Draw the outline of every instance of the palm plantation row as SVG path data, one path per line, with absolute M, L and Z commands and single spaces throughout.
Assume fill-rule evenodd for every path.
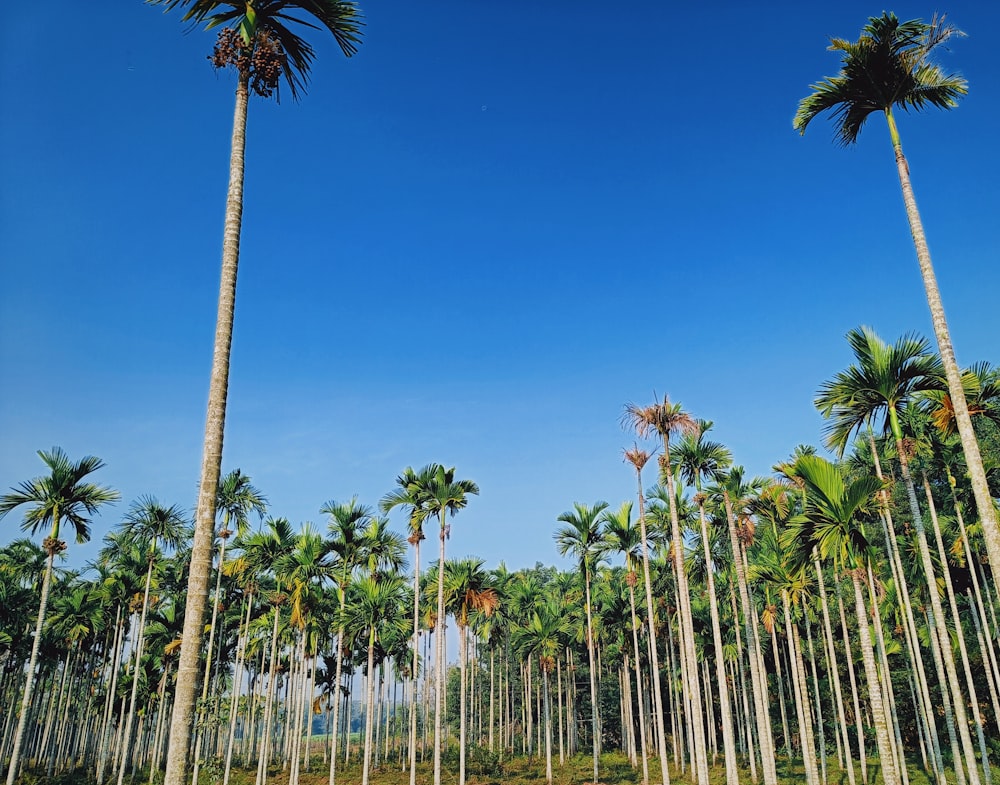
M 359 777 L 364 784 L 378 765 L 416 774 L 418 765 L 465 783 L 468 752 L 478 774 L 516 756 L 533 756 L 551 782 L 569 756 L 589 752 L 597 783 L 604 752 L 619 751 L 630 759 L 636 781 L 708 781 L 715 768 L 733 783 L 801 776 L 808 782 L 904 782 L 915 767 L 937 782 L 990 783 L 1000 723 L 997 592 L 985 551 L 940 362 L 924 341 L 908 335 L 889 345 L 867 328 L 848 334 L 857 362 L 822 386 L 815 403 L 828 418 L 827 445 L 844 458 L 832 463 L 801 446 L 766 478 L 747 476 L 711 428 L 668 400 L 625 407 L 623 423 L 639 437 L 653 440 L 623 452 L 637 479 L 637 496 L 618 505 L 576 503 L 554 523 L 554 545 L 575 562 L 568 572 L 542 566 L 513 572 L 478 559 L 448 560 L 444 551 L 453 516 L 479 489 L 438 464 L 403 472 L 375 510 L 354 499 L 322 505 L 326 531 L 269 516 L 265 496 L 237 469 L 218 486 L 212 616 L 199 656 L 201 698 L 192 739 L 195 777 L 214 782 L 255 771 L 254 780 Z M 79 770 L 100 781 L 152 781 L 163 765 L 182 633 L 190 524 L 181 511 L 146 496 L 133 502 L 94 563 L 83 574 L 52 569 L 66 525 L 86 540 L 89 514 L 118 494 L 89 480 L 102 463 L 91 457 L 74 464 L 58 449 L 41 455 L 50 473 L 11 490 L 0 510 L 24 509 L 27 529 L 51 528 L 42 546 L 18 539 L 1 552 L 4 759 L 43 774 Z M 987 457 L 999 455 L 1000 375 L 982 363 L 963 374 L 965 388 Z M 436 523 L 438 561 L 422 572 L 420 550 L 425 524 Z M 442 667 L 446 634 L 458 630 L 458 663 Z M 405 535 L 392 530 L 387 515 L 402 509 Z M 37 654 L 31 644 L 37 618 L 43 623 Z

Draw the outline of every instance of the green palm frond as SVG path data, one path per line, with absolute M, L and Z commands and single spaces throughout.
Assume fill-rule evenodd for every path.
M 182 18 L 194 26 L 203 25 L 206 30 L 225 28 L 237 31 L 245 47 L 251 51 L 264 38 L 277 41 L 287 60 L 287 65 L 282 68 L 282 74 L 294 100 L 305 90 L 315 55 L 312 45 L 294 31 L 299 27 L 328 31 L 346 57 L 352 57 L 357 51 L 362 39 L 363 19 L 357 3 L 349 0 L 147 0 L 148 4 L 162 6 L 168 11 L 178 7 L 186 8 Z
M 801 100 L 793 120 L 793 127 L 803 134 L 811 121 L 824 112 L 830 113 L 834 123 L 836 141 L 845 146 L 855 143 L 868 117 L 875 112 L 890 113 L 892 108 L 921 110 L 928 106 L 947 109 L 957 106 L 958 99 L 967 93 L 967 83 L 960 75 L 946 73 L 928 59 L 934 50 L 961 32 L 936 17 L 929 25 L 918 19 L 902 22 L 892 13 L 884 13 L 879 17 L 871 17 L 856 42 L 833 38 L 829 49 L 841 55 L 841 69 L 839 73 L 810 86 L 813 92 Z

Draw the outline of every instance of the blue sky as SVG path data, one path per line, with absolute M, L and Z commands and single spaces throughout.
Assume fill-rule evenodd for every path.
M 420 3 L 365 3 L 366 41 L 351 61 L 320 36 L 309 92 L 300 103 L 252 101 L 249 119 L 245 210 L 224 470 L 241 467 L 267 495 L 274 515 L 323 524 L 318 508 L 329 499 L 377 502 L 405 466 L 442 461 L 482 488 L 453 526 L 449 553 L 517 567 L 560 562 L 552 540 L 557 516 L 577 501 L 618 503 L 634 494 L 634 477 L 620 453 L 633 439 L 619 425 L 623 404 L 666 394 L 715 424 L 714 432 L 753 473 L 763 473 L 800 443 L 819 443 L 822 424 L 810 401 L 819 385 L 851 361 L 845 331 L 869 323 L 888 341 L 909 330 L 932 334 L 885 127 L 875 116 L 853 150 L 835 147 L 829 123 L 817 122 L 802 139 L 790 127 L 795 107 L 813 82 L 839 68 L 827 37 L 854 37 L 877 6 L 861 3 L 636 3 L 451 1 Z M 42 473 L 35 451 L 60 444 L 73 458 L 95 453 L 108 464 L 95 478 L 121 490 L 124 501 L 96 520 L 94 542 L 70 550 L 72 564 L 95 556 L 101 537 L 141 493 L 191 508 L 197 484 L 217 291 L 234 79 L 207 61 L 214 37 L 140 2 L 80 4 L 59 1 L 10 7 L 0 37 L 0 266 L 0 488 Z M 998 361 L 997 156 L 1000 68 L 992 38 L 1000 13 L 992 3 L 955 2 L 948 18 L 968 33 L 938 59 L 970 80 L 970 93 L 957 110 L 899 119 L 960 362 Z M 930 17 L 935 8 L 908 2 L 892 8 L 901 18 Z M 15 513 L 0 522 L 0 543 L 20 535 Z

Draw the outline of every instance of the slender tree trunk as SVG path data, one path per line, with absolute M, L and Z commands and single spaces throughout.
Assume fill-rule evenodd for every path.
M 640 665 L 640 653 L 639 649 L 634 585 L 635 581 L 635 571 L 628 571 L 627 576 L 629 591 L 632 635 L 633 642 L 634 662 L 639 723 L 640 746 L 642 761 L 642 785 L 649 785 L 649 772 L 644 705 Z M 665 743 L 662 750 L 665 754 Z M 630 694 L 628 700 L 631 705 Z
M 271 750 L 271 743 L 273 735 L 272 716 L 275 699 L 275 688 L 277 673 L 277 652 L 280 605 L 273 605 L 274 621 L 272 633 L 269 669 L 264 714 L 262 723 L 263 728 L 257 767 L 256 785 L 265 785 L 267 777 L 267 772 Z
M 545 737 L 546 765 L 546 781 L 548 785 L 552 785 L 553 778 L 552 761 L 552 731 L 551 714 L 549 692 L 549 669 L 543 665 L 542 667 L 543 683 L 543 694 Z
M 211 566 L 217 496 L 221 467 L 236 289 L 243 202 L 244 161 L 248 100 L 248 73 L 241 73 L 237 87 L 231 147 L 230 171 L 225 218 L 220 289 L 196 518 L 182 636 L 183 640 L 179 659 L 164 785 L 185 785 L 186 779 L 192 717 L 198 680 L 200 647 Z
M 927 727 L 934 765 L 934 772 L 939 785 L 945 785 L 944 766 L 936 723 L 936 712 L 931 700 L 928 681 L 918 638 L 916 622 L 912 607 L 908 585 L 895 532 L 888 490 L 883 490 L 880 496 L 883 530 L 890 553 L 890 564 L 892 576 L 897 583 L 898 593 L 902 600 L 904 629 L 907 645 L 906 650 L 916 677 L 922 717 Z M 954 727 L 954 720 L 948 699 L 944 701 L 946 726 L 954 755 L 958 758 L 957 738 Z M 869 422 L 868 431 L 868 440 L 877 477 L 881 482 L 885 480 L 873 432 Z
M 52 577 L 55 551 L 53 542 L 50 548 L 42 583 L 38 614 L 34 634 L 20 710 L 6 781 L 6 785 L 14 785 L 20 766 L 20 757 L 33 691 L 35 674 Z M 58 530 L 58 512 L 55 516 L 54 530 Z
M 766 675 L 758 666 L 760 655 L 760 643 L 756 618 L 751 605 L 744 566 L 744 550 L 737 536 L 735 517 L 729 493 L 725 492 L 724 497 L 730 544 L 733 555 L 733 565 L 747 633 L 747 643 L 749 650 L 750 676 L 757 732 L 759 742 L 764 785 L 777 785 L 777 780 L 774 745 L 769 720 L 767 716 L 768 704 L 768 692 Z M 853 778 L 850 785 L 854 785 Z
M 739 785 L 739 777 L 730 698 L 726 675 L 717 596 L 715 590 L 714 571 L 703 498 L 699 496 L 699 517 L 706 562 L 707 584 L 715 656 L 716 678 L 720 709 L 727 785 Z
M 981 785 L 965 707 L 965 702 L 960 686 L 937 584 L 926 535 L 916 495 L 915 488 L 909 468 L 907 455 L 895 408 L 890 406 L 889 415 L 902 475 L 917 537 L 920 557 L 928 588 L 931 610 L 938 636 L 938 644 L 943 660 L 943 671 L 940 675 L 942 690 L 949 689 L 952 695 L 957 729 L 967 768 L 970 785 Z
M 940 293 L 920 215 L 910 180 L 908 163 L 904 155 L 893 115 L 889 107 L 885 111 L 895 156 L 904 204 L 921 273 L 950 396 L 982 527 L 992 574 L 1000 576 L 1000 528 L 978 443 L 967 406 L 960 370 L 955 355 Z
M 936 508 L 927 477 L 923 475 L 923 484 L 930 514 L 939 559 L 941 563 L 945 586 L 951 612 L 953 617 L 959 645 L 960 655 L 977 733 L 985 785 L 992 785 L 988 751 L 984 734 L 981 715 L 978 709 L 979 703 L 974 680 L 970 665 L 963 627 L 950 574 L 947 556 L 942 539 L 937 517 Z
M 423 535 L 421 530 L 413 535 L 414 557 L 414 578 L 413 637 L 413 655 L 411 679 L 411 698 L 409 736 L 410 741 L 409 754 L 409 785 L 416 785 L 417 721 L 417 708 L 418 704 L 417 683 L 419 663 L 419 610 L 420 588 L 419 584 L 420 568 L 420 539 Z M 330 785 L 335 785 L 331 779 Z
M 645 517 L 645 501 L 643 492 L 640 466 L 637 470 L 640 534 L 640 541 L 643 569 L 643 575 L 647 615 L 647 624 L 650 647 L 650 667 L 652 679 L 653 705 L 657 745 L 661 770 L 662 785 L 669 785 L 670 781 L 665 731 L 660 669 L 655 630 L 655 618 L 653 605 L 648 547 L 648 538 Z M 648 782 L 648 765 L 646 761 L 645 737 L 643 743 L 643 770 L 644 782 Z M 636 665 L 638 668 L 638 651 L 636 651 Z
M 838 721 L 849 785 L 855 785 L 856 781 L 853 760 L 845 714 L 843 694 L 832 629 L 828 607 L 824 578 L 821 566 L 814 553 L 814 566 L 817 574 L 824 630 L 824 639 L 831 668 L 830 677 L 834 691 L 834 697 L 837 708 Z
M 363 768 L 361 785 L 368 785 L 372 748 L 373 727 L 375 710 L 374 701 L 374 648 L 376 640 L 376 632 L 373 626 L 369 633 L 368 648 L 366 698 L 365 727 L 365 740 L 363 754 Z
M 590 686 L 592 707 L 593 759 L 593 781 L 596 785 L 599 781 L 598 773 L 600 742 L 600 723 L 597 693 L 597 678 L 595 660 L 592 613 L 591 608 L 590 583 L 589 567 L 585 564 L 584 568 L 586 611 L 587 628 L 586 633 L 590 675 Z
M 674 479 L 670 467 L 669 442 L 664 438 L 662 459 L 665 467 L 663 474 L 666 481 L 671 524 L 673 563 L 677 582 L 680 638 L 683 647 L 682 666 L 686 668 L 686 700 L 690 708 L 691 726 L 692 767 L 695 771 L 698 785 L 708 785 L 709 780 L 707 755 L 701 695 L 697 670 L 697 658 L 695 649 L 689 591 L 683 556 L 684 541 L 681 535 L 674 486 Z
M 445 667 L 445 617 L 444 594 L 445 566 L 445 543 L 447 534 L 446 523 L 446 509 L 442 508 L 440 514 L 439 557 L 437 591 L 437 624 L 438 633 L 436 641 L 435 706 L 434 734 L 433 785 L 441 785 L 442 719 L 443 696 L 445 687 L 444 671 Z
M 788 648 L 790 676 L 793 689 L 806 782 L 810 785 L 818 785 L 818 772 L 816 768 L 816 756 L 812 733 L 812 725 L 808 699 L 808 691 L 804 674 L 804 665 L 801 659 L 797 631 L 791 622 L 790 603 L 787 591 L 782 590 L 782 601 L 786 630 L 786 644 Z
M 139 677 L 139 667 L 144 647 L 146 621 L 153 565 L 153 559 L 149 558 L 144 591 L 143 604 L 138 628 L 136 632 L 136 641 L 133 656 L 133 680 L 130 694 L 129 705 L 123 737 L 122 753 L 117 780 L 117 785 L 122 785 L 128 760 L 128 753 L 131 748 L 131 740 L 137 700 Z
M 202 705 L 199 711 L 199 718 L 203 717 L 208 696 L 209 686 L 213 662 L 213 645 L 216 627 L 221 585 L 222 569 L 224 561 L 227 537 L 222 537 L 220 543 L 219 562 L 212 612 L 207 650 L 207 654 L 203 678 L 201 699 Z M 198 776 L 202 743 L 204 734 L 202 728 L 197 728 L 196 733 L 195 747 L 193 759 L 192 785 L 198 785 Z
M 467 681 L 467 661 L 468 629 L 465 623 L 458 624 L 460 641 L 459 652 L 460 683 L 459 692 L 460 729 L 459 748 L 459 785 L 465 785 L 466 773 L 467 710 L 467 697 L 466 693 Z
M 235 733 L 238 717 L 239 697 L 243 675 L 243 670 L 246 654 L 247 639 L 249 635 L 249 624 L 253 603 L 253 594 L 248 596 L 246 617 L 242 630 L 238 632 L 236 659 L 230 706 L 229 733 L 226 748 L 225 767 L 223 785 L 229 785 L 235 739 Z M 252 690 L 248 690 L 247 700 L 248 704 L 252 699 Z
M 869 704 L 871 708 L 882 772 L 882 778 L 885 785 L 902 785 L 895 762 L 888 730 L 888 720 L 882 698 L 882 693 L 874 656 L 874 651 L 862 589 L 861 578 L 857 570 L 850 572 L 855 595 L 855 605 L 863 663 L 869 690 Z

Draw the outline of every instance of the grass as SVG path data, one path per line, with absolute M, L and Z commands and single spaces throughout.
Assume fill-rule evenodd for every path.
M 471 750 L 467 763 L 467 785 L 546 785 L 544 756 L 508 758 L 500 762 L 499 768 L 490 765 L 491 759 L 477 769 L 476 750 Z M 640 785 L 642 768 L 633 769 L 625 755 L 609 752 L 601 757 L 599 769 L 601 785 Z M 560 765 L 557 754 L 553 756 L 553 785 L 592 785 L 592 757 L 580 753 Z M 372 770 L 368 785 L 409 785 L 408 769 L 394 758 L 392 763 Z M 81 773 L 48 778 L 27 772 L 18 781 L 18 785 L 93 785 L 93 779 Z M 300 771 L 300 785 L 328 785 L 328 765 L 320 756 L 312 755 L 311 771 Z M 801 761 L 789 762 L 779 756 L 777 770 L 781 785 L 797 785 L 806 779 Z M 353 757 L 350 765 L 337 767 L 337 785 L 360 785 L 362 773 L 360 757 Z M 453 749 L 443 758 L 447 764 L 442 766 L 442 785 L 458 785 L 457 752 Z M 847 773 L 839 770 L 835 755 L 828 759 L 828 785 L 848 785 Z M 255 785 L 255 770 L 234 769 L 230 781 L 231 785 Z M 420 785 L 433 783 L 432 763 L 429 759 L 418 764 L 416 782 Z M 919 766 L 910 765 L 908 769 L 910 785 L 935 785 Z M 268 778 L 268 785 L 288 785 L 288 773 L 272 766 Z M 202 771 L 199 785 L 213 785 L 221 780 L 221 773 L 216 773 L 210 766 Z M 725 785 L 725 770 L 721 764 L 710 768 L 710 785 Z M 878 761 L 872 758 L 868 764 L 869 785 L 881 785 Z M 690 770 L 683 773 L 670 769 L 671 783 L 691 783 Z M 658 761 L 651 759 L 649 765 L 651 785 L 660 784 Z M 749 770 L 741 770 L 740 782 L 750 785 L 752 781 Z M 149 776 L 139 776 L 131 785 L 146 785 Z M 1000 776 L 1000 770 L 994 767 L 994 781 Z M 861 774 L 855 762 L 858 783 Z

